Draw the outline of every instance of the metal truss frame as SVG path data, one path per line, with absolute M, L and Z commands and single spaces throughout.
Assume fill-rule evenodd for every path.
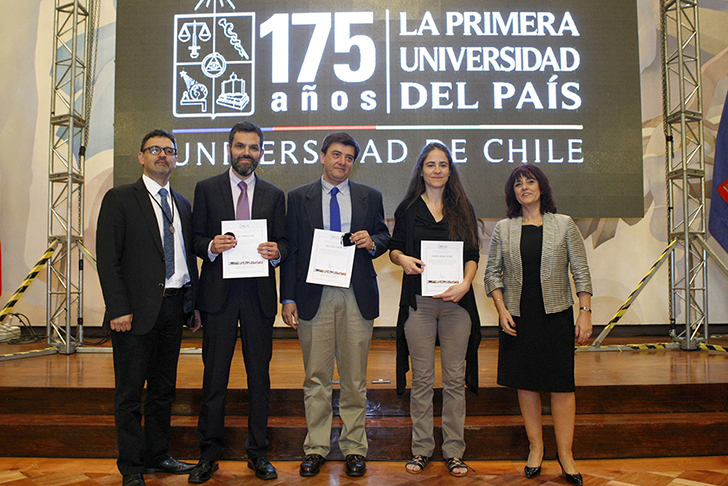
M 83 259 L 84 215 L 85 149 L 87 144 L 91 97 L 88 92 L 93 70 L 92 61 L 95 57 L 93 40 L 95 15 L 98 11 L 95 5 L 96 0 L 56 0 L 55 5 L 50 126 L 49 172 L 48 177 L 49 188 L 48 243 L 58 240 L 57 250 L 47 264 L 47 345 L 56 346 L 61 354 L 72 354 L 83 341 Z
M 707 253 L 703 244 L 707 228 L 706 220 L 705 161 L 699 23 L 697 0 L 661 0 L 663 67 L 663 125 L 666 142 L 666 164 L 668 239 L 677 243 L 669 258 L 669 307 L 672 339 L 684 350 L 697 350 L 702 342 L 708 340 L 708 304 Z

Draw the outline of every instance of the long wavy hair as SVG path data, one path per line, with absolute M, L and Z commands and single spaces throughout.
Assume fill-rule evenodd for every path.
M 505 185 L 505 192 L 507 208 L 507 218 L 513 218 L 522 216 L 523 212 L 521 204 L 519 203 L 515 194 L 514 184 L 521 178 L 533 178 L 538 182 L 540 193 L 540 210 L 541 214 L 550 213 L 556 213 L 557 210 L 548 179 L 542 170 L 537 166 L 530 164 L 525 164 L 516 167 L 511 173 L 508 178 Z
M 446 155 L 449 167 L 449 176 L 443 192 L 443 215 L 449 226 L 450 240 L 462 240 L 466 250 L 477 251 L 479 247 L 474 208 L 460 179 L 456 166 L 453 162 L 449 149 L 444 145 L 438 142 L 433 142 L 426 145 L 422 150 L 413 169 L 406 194 L 401 204 L 405 204 L 407 208 L 411 207 L 426 190 L 423 174 L 424 163 L 430 153 L 434 150 L 440 150 Z

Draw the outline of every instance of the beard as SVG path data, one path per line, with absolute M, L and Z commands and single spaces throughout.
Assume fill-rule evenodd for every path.
M 232 160 L 232 165 L 234 169 L 239 175 L 243 177 L 247 177 L 254 172 L 258 165 L 259 161 L 249 156 L 241 155 Z

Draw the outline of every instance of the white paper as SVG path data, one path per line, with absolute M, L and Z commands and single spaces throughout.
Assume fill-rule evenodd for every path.
M 264 259 L 257 250 L 259 245 L 267 241 L 267 220 L 262 219 L 244 220 L 222 221 L 222 234 L 233 233 L 237 241 L 236 247 L 222 253 L 223 261 L 223 279 L 240 278 L 263 277 L 269 276 L 269 265 L 268 260 Z
M 308 283 L 348 288 L 350 283 L 356 247 L 355 245 L 343 247 L 343 237 L 345 233 L 315 229 L 308 272 L 306 282 Z
M 440 294 L 453 285 L 463 283 L 463 241 L 421 241 L 421 259 L 425 264 L 421 279 L 421 286 L 422 296 L 432 296 Z

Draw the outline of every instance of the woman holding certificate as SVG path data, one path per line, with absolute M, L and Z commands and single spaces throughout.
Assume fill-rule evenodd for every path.
M 475 275 L 479 259 L 479 246 L 474 209 L 464 190 L 448 148 L 440 143 L 430 143 L 424 147 L 413 170 L 407 193 L 395 212 L 395 226 L 390 245 L 390 260 L 404 269 L 397 329 L 397 392 L 403 394 L 406 384 L 406 373 L 409 369 L 408 354 L 412 364 L 412 385 L 410 407 L 412 422 L 412 458 L 406 465 L 407 473 L 421 473 L 434 455 L 433 390 L 435 379 L 435 348 L 438 337 L 441 352 L 443 400 L 442 413 L 443 454 L 451 476 L 466 476 L 469 468 L 462 460 L 464 452 L 465 385 L 477 394 L 478 380 L 477 350 L 481 339 L 479 318 L 471 283 Z
M 592 335 L 591 304 L 592 285 L 583 240 L 574 222 L 569 216 L 557 214 L 548 179 L 538 167 L 529 164 L 519 166 L 513 170 L 505 185 L 508 218 L 498 222 L 492 235 L 485 277 L 485 292 L 492 297 L 498 313 L 501 330 L 499 342 L 498 384 L 517 389 L 520 407 L 531 449 L 524 472 L 527 478 L 539 476 L 545 452 L 543 442 L 540 392 L 551 392 L 551 408 L 558 451 L 556 455 L 568 484 L 581 485 L 583 481 L 574 461 L 572 451 L 575 418 L 574 339 L 581 345 Z M 578 317 L 574 325 L 573 300 L 568 270 L 572 273 L 579 302 Z

